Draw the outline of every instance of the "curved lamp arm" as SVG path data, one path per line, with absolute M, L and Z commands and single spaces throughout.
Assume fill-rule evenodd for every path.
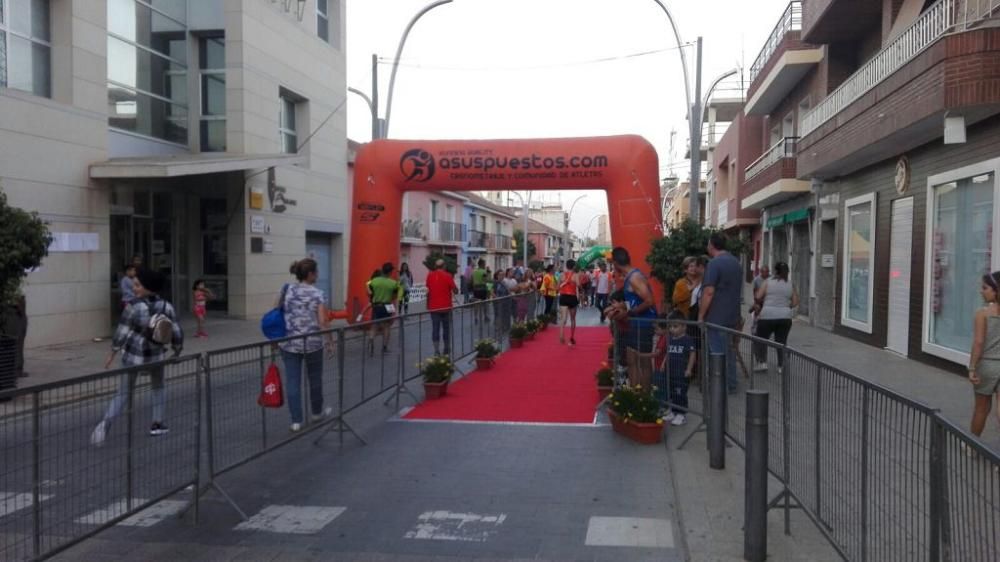
M 424 14 L 437 7 L 446 4 L 450 3 L 454 0 L 436 0 L 423 8 L 412 18 L 405 29 L 398 45 L 391 72 L 390 80 L 387 98 L 386 113 L 383 137 L 387 138 L 389 130 L 395 80 L 401 55 L 408 35 L 415 24 Z

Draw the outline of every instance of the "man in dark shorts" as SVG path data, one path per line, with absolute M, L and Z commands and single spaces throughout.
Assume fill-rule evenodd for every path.
M 624 279 L 622 289 L 625 302 L 624 306 L 628 323 L 628 327 L 624 334 L 631 383 L 648 384 L 652 376 L 652 364 L 648 361 L 643 361 L 639 358 L 638 353 L 651 353 L 653 345 L 653 323 L 657 316 L 653 292 L 646 276 L 639 269 L 632 266 L 629 252 L 624 247 L 615 247 L 612 252 L 612 260 L 616 273 Z
M 394 267 L 392 263 L 388 262 L 382 266 L 382 274 L 369 282 L 372 298 L 372 318 L 376 321 L 383 321 L 376 324 L 376 332 L 382 334 L 383 352 L 388 352 L 388 344 L 392 323 L 390 319 L 397 314 L 397 302 L 402 293 L 402 287 L 396 280 L 391 277 Z
M 708 265 L 702 284 L 702 291 L 699 306 L 699 321 L 712 325 L 738 331 L 742 326 L 741 304 L 742 282 L 742 268 L 738 259 L 725 250 L 727 239 L 720 233 L 715 233 L 710 238 L 708 250 L 712 258 Z M 710 355 L 725 355 L 727 385 L 729 393 L 736 393 L 738 382 L 735 351 L 730 333 L 710 326 L 707 330 L 707 343 Z

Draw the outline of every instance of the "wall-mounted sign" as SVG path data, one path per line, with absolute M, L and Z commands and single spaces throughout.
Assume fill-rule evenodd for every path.
M 269 229 L 264 217 L 260 216 L 251 216 L 251 233 L 259 234 L 266 233 Z
M 48 249 L 51 252 L 90 252 L 99 250 L 99 235 L 96 233 L 62 233 L 56 232 L 52 234 L 52 240 Z
M 821 264 L 823 268 L 834 268 L 834 254 L 822 254 L 821 259 Z
M 895 187 L 898 194 L 903 194 L 908 191 L 910 184 L 910 167 L 907 156 L 903 155 L 897 162 L 895 178 L 894 179 Z
M 264 191 L 258 188 L 253 188 L 250 192 L 249 205 L 250 209 L 257 210 L 262 210 L 264 207 Z
M 165 251 L 165 240 L 153 240 L 151 250 L 153 254 L 163 254 Z
M 265 239 L 263 243 L 263 249 L 264 253 L 272 253 L 273 251 L 273 241 L 269 239 Z

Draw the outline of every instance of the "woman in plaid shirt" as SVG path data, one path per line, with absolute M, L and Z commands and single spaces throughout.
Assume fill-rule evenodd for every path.
M 179 355 L 183 347 L 183 334 L 172 305 L 157 295 L 165 286 L 165 277 L 159 272 L 141 269 L 137 272 L 133 287 L 136 297 L 125 309 L 113 338 L 112 349 L 105 364 L 105 370 L 110 368 L 116 355 L 121 352 L 122 367 L 128 367 L 163 361 L 167 356 L 167 347 L 148 339 L 146 332 L 153 314 L 163 314 L 172 321 L 171 347 L 175 356 Z M 166 400 L 165 395 L 163 366 L 157 366 L 139 373 L 149 375 L 151 379 L 153 406 L 153 421 L 149 435 L 158 436 L 166 434 L 169 430 L 164 421 Z M 110 422 L 121 413 L 122 408 L 129 398 L 129 379 L 134 374 L 124 374 L 103 418 L 92 433 L 91 444 L 103 445 Z

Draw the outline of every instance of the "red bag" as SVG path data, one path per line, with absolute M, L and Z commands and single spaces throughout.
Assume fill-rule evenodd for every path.
M 283 406 L 284 402 L 280 372 L 276 364 L 272 363 L 268 368 L 263 380 L 260 394 L 257 401 L 260 406 L 267 408 L 279 408 Z

